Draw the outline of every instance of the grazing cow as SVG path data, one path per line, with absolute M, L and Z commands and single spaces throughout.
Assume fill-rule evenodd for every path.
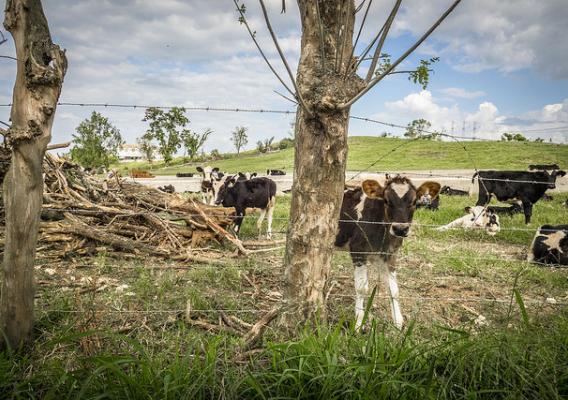
M 269 176 L 281 176 L 286 175 L 285 171 L 276 169 L 267 169 L 267 171 L 266 175 Z
M 527 258 L 528 262 L 535 262 L 549 264 L 555 264 L 568 265 L 568 225 L 558 225 L 554 226 L 550 225 L 542 225 L 537 231 L 530 247 Z
M 403 319 L 398 300 L 398 286 L 396 278 L 395 254 L 402 244 L 404 238 L 408 236 L 416 205 L 418 193 L 427 182 L 417 189 L 408 178 L 397 175 L 393 178 L 389 177 L 383 188 L 376 180 L 364 180 L 360 187 L 345 190 L 341 209 L 338 233 L 335 240 L 335 246 L 340 247 L 347 246 L 355 268 L 354 275 L 356 294 L 355 308 L 356 316 L 356 327 L 360 327 L 363 319 L 368 288 L 367 266 L 372 264 L 380 266 L 382 276 L 390 293 L 391 314 L 395 325 L 400 328 L 403 323 Z
M 515 203 L 510 206 L 506 207 L 496 206 L 488 206 L 486 207 L 488 211 L 490 211 L 495 214 L 512 216 L 515 214 L 524 212 L 521 204 Z
M 224 175 L 223 173 L 219 172 L 219 167 L 211 168 L 210 166 L 200 167 L 200 166 L 195 168 L 201 175 L 202 181 L 201 179 L 200 190 L 202 195 L 202 199 L 203 203 L 213 205 L 214 203 L 218 187 L 220 184 Z
M 477 172 L 473 175 L 472 184 L 476 176 L 478 176 L 479 190 L 479 196 L 476 205 L 481 206 L 486 206 L 494 195 L 499 201 L 514 200 L 519 200 L 522 202 L 525 219 L 526 224 L 530 223 L 532 212 L 532 207 L 544 194 L 547 189 L 554 189 L 557 176 L 561 177 L 565 175 L 565 171 L 555 170 L 550 173 L 543 171 L 530 172 L 520 171 L 481 171 Z
M 175 193 L 175 188 L 173 185 L 169 184 L 170 185 L 165 185 L 161 187 L 157 187 L 157 189 L 163 192 L 171 194 Z
M 492 236 L 496 235 L 500 230 L 499 216 L 482 206 L 476 206 L 474 207 L 466 207 L 465 210 L 468 214 L 453 221 L 446 225 L 436 228 L 440 231 L 443 231 L 457 227 L 462 227 L 468 229 L 485 229 L 488 234 Z
M 440 193 L 445 195 L 452 196 L 469 196 L 469 192 L 464 190 L 454 189 L 448 186 L 443 186 L 441 189 Z
M 261 210 L 260 215 L 257 221 L 257 226 L 260 236 L 262 223 L 265 216 L 267 217 L 267 237 L 271 239 L 272 229 L 272 217 L 274 210 L 276 198 L 276 186 L 275 182 L 268 178 L 263 177 L 246 180 L 238 180 L 235 175 L 226 179 L 219 189 L 215 203 L 217 205 L 222 205 L 225 207 L 235 207 L 236 213 L 236 217 L 234 221 L 234 229 L 237 235 L 239 234 L 241 225 L 245 215 L 246 208 L 258 208 Z
M 424 208 L 434 210 L 438 210 L 439 206 L 439 196 L 441 185 L 437 182 L 425 182 L 419 189 L 417 193 L 417 199 L 416 208 Z
M 256 172 L 252 173 L 245 172 L 247 173 L 238 172 L 238 176 L 237 180 L 240 181 L 245 181 L 253 178 L 257 176 L 258 175 Z
M 558 165 L 559 164 L 531 164 L 533 165 L 529 165 L 529 171 L 549 171 L 558 170 L 560 169 Z

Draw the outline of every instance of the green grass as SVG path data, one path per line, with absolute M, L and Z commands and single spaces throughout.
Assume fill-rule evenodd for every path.
M 564 167 L 568 159 L 568 145 L 527 142 L 442 142 L 423 140 L 414 141 L 392 138 L 354 136 L 349 138 L 348 170 L 363 170 L 376 160 L 381 159 L 371 170 L 405 170 L 450 169 L 511 169 L 526 170 L 530 163 L 557 163 Z M 240 171 L 256 171 L 264 174 L 267 168 L 280 169 L 292 172 L 294 149 L 286 149 L 267 154 L 259 154 L 254 151 L 243 152 L 241 156 L 207 163 L 217 166 L 222 170 L 234 173 Z M 147 168 L 156 170 L 157 174 L 170 175 L 180 171 L 193 172 L 196 164 L 183 165 L 182 159 L 177 159 L 169 168 L 160 163 L 149 164 L 145 163 L 133 163 L 119 164 L 118 167 L 124 170 L 128 168 Z
M 52 399 L 210 399 L 217 398 L 240 399 L 463 399 L 562 399 L 568 394 L 568 320 L 564 314 L 551 321 L 541 320 L 478 332 L 433 328 L 426 339 L 414 331 L 413 324 L 401 333 L 375 323 L 365 335 L 358 334 L 340 324 L 328 327 L 305 328 L 294 341 L 269 341 L 262 352 L 237 363 L 238 347 L 222 335 L 206 338 L 193 335 L 181 326 L 174 326 L 183 334 L 169 337 L 169 347 L 160 349 L 151 343 L 146 345 L 122 335 L 95 333 L 69 333 L 39 346 L 34 350 L 53 354 L 38 363 L 35 356 L 0 353 L 0 397 L 15 399 L 43 398 Z M 82 342 L 90 339 L 103 341 L 104 347 L 92 355 L 78 351 L 71 364 L 58 356 L 61 348 L 81 348 Z
M 385 298 L 376 298 L 370 310 L 371 322 L 366 333 L 353 332 L 353 299 L 340 296 L 353 294 L 353 271 L 348 253 L 335 252 L 330 279 L 337 283 L 330 296 L 328 324 L 301 327 L 292 334 L 273 323 L 259 344 L 260 350 L 245 356 L 240 352 L 241 334 L 211 332 L 186 324 L 184 313 L 189 299 L 193 316 L 217 325 L 221 316 L 215 309 L 266 311 L 285 290 L 281 250 L 239 259 L 225 249 L 227 266 L 176 263 L 177 270 L 165 269 L 169 264 L 156 259 L 116 259 L 109 251 L 91 259 L 81 259 L 81 268 L 73 265 L 77 260 L 49 266 L 58 270 L 53 277 L 38 269 L 37 307 L 34 345 L 22 352 L 0 352 L 0 399 L 236 399 L 568 399 L 568 307 L 543 305 L 543 299 L 551 297 L 565 303 L 568 292 L 568 271 L 524 263 L 523 254 L 532 239 L 533 232 L 503 230 L 495 238 L 478 231 L 437 232 L 428 227 L 417 227 L 404 244 L 398 264 L 402 308 L 408 324 L 401 333 L 390 325 L 390 312 Z M 440 211 L 418 210 L 414 219 L 421 224 L 444 224 L 459 216 L 475 199 L 442 196 Z M 544 223 L 565 221 L 568 213 L 561 205 L 568 193 L 556 193 L 553 201 L 536 203 L 531 228 Z M 61 288 L 84 277 L 113 279 L 106 290 L 79 294 L 80 287 L 65 291 Z M 277 197 L 274 226 L 277 237 L 283 238 L 291 196 Z M 429 297 L 502 299 L 506 302 L 420 301 L 415 297 Z M 240 234 L 247 239 L 257 238 L 254 217 L 247 217 Z M 502 218 L 502 228 L 525 228 L 522 215 Z M 252 324 L 261 313 L 227 312 Z M 162 313 L 112 313 L 113 310 L 175 310 Z M 488 326 L 475 325 L 476 313 L 487 317 Z M 113 289 L 121 283 L 130 286 L 120 294 Z

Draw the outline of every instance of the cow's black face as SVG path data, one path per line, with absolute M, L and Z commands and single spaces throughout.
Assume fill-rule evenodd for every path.
M 236 180 L 235 176 L 226 179 L 218 188 L 215 203 L 216 205 L 220 205 L 224 203 L 228 194 L 229 189 L 233 187 L 235 184 Z
M 555 185 L 557 177 L 562 177 L 566 175 L 566 172 L 562 170 L 554 170 L 549 174 L 548 183 L 548 188 L 551 189 L 555 189 L 556 187 L 556 185 Z

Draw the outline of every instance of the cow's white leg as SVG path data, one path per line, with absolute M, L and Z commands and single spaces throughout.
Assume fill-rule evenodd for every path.
M 358 329 L 361 327 L 363 320 L 365 309 L 365 305 L 368 293 L 368 280 L 367 267 L 366 263 L 362 263 L 355 266 L 354 277 L 354 282 L 356 293 L 355 307 L 356 319 L 356 323 L 355 328 Z
M 401 329 L 403 324 L 403 318 L 399 302 L 399 290 L 397 281 L 396 276 L 396 271 L 389 268 L 388 265 L 384 265 L 381 272 L 384 281 L 388 289 L 389 293 L 389 297 L 391 308 L 391 313 L 393 320 L 395 326 L 399 329 Z
M 271 239 L 272 235 L 272 224 L 274 209 L 275 208 L 273 203 L 268 207 L 267 212 L 267 238 L 270 239 Z
M 259 216 L 256 224 L 258 231 L 259 238 L 263 237 L 262 236 L 262 223 L 264 219 L 267 212 L 267 209 L 262 209 L 260 210 L 260 214 Z

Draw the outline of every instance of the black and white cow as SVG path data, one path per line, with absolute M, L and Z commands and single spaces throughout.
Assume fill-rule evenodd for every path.
M 387 179 L 383 188 L 376 180 L 364 180 L 359 188 L 345 190 L 341 210 L 338 233 L 335 242 L 336 247 L 348 247 L 355 268 L 354 275 L 356 294 L 355 308 L 356 316 L 356 327 L 360 327 L 362 323 L 368 291 L 368 282 L 367 269 L 369 265 L 378 266 L 390 294 L 391 313 L 395 325 L 400 328 L 404 322 L 398 299 L 399 291 L 396 277 L 395 254 L 401 246 L 404 238 L 408 236 L 417 202 L 417 196 L 421 189 L 427 182 L 417 189 L 408 178 L 400 176 Z
M 481 206 L 477 206 L 473 207 L 466 207 L 465 211 L 467 214 L 443 226 L 438 227 L 437 230 L 442 231 L 459 227 L 466 229 L 484 229 L 491 236 L 496 235 L 500 230 L 500 226 L 499 217 L 488 208 Z
M 456 189 L 452 188 L 448 186 L 443 186 L 441 189 L 440 193 L 445 195 L 452 196 L 469 196 L 469 192 L 464 190 Z
M 215 168 L 208 166 L 202 167 L 200 166 L 195 168 L 201 175 L 200 191 L 202 195 L 202 199 L 203 203 L 213 205 L 214 203 L 218 187 L 221 185 L 224 174 L 221 172 L 219 172 L 219 168 L 215 167 Z
M 555 264 L 568 265 L 568 225 L 558 225 L 554 226 L 550 225 L 542 225 L 537 231 L 530 247 L 527 258 L 529 262 L 535 262 L 549 264 Z
M 559 164 L 532 164 L 528 166 L 530 172 L 531 171 L 549 171 L 558 170 L 560 169 L 558 165 Z
M 247 172 L 243 173 L 242 172 L 238 172 L 238 176 L 237 180 L 239 181 L 243 181 L 248 180 L 254 178 L 258 175 L 256 172 L 251 173 Z
M 515 214 L 524 212 L 521 204 L 516 203 L 509 206 L 504 207 L 500 206 L 486 206 L 487 210 L 492 212 L 495 214 L 505 215 L 512 216 Z
M 219 189 L 215 203 L 217 205 L 222 205 L 225 207 L 234 207 L 236 211 L 236 217 L 234 221 L 234 229 L 238 236 L 240 231 L 240 227 L 245 216 L 246 208 L 258 208 L 261 210 L 260 215 L 257 221 L 257 226 L 260 236 L 263 219 L 267 216 L 267 237 L 271 239 L 272 229 L 272 220 L 276 199 L 276 183 L 270 179 L 265 177 L 254 178 L 249 180 L 238 180 L 237 176 L 227 177 Z
M 266 175 L 269 176 L 281 176 L 286 175 L 285 171 L 276 169 L 267 169 L 267 171 Z
M 481 206 L 486 206 L 494 196 L 498 201 L 516 200 L 520 200 L 522 203 L 526 224 L 530 223 L 532 212 L 532 207 L 544 194 L 546 190 L 555 188 L 556 178 L 566 175 L 565 171 L 555 170 L 550 173 L 543 171 L 530 172 L 520 171 L 495 171 L 481 171 L 477 172 L 473 175 L 472 184 L 476 176 L 478 177 L 479 189 L 479 196 L 476 205 Z

